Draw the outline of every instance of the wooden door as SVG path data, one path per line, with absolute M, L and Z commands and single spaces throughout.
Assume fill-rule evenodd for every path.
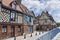
M 15 31 L 15 27 L 13 26 L 11 26 L 11 37 L 14 37 L 15 33 L 14 35 Z

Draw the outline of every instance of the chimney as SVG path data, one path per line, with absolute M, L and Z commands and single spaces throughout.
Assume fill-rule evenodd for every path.
M 21 4 L 21 0 L 15 0 L 17 3 Z

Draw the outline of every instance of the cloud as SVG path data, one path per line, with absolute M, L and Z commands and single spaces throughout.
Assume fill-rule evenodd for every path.
M 40 14 L 42 14 L 40 13 L 44 10 L 48 10 L 49 12 L 49 14 L 51 14 L 57 23 L 57 20 L 60 21 L 60 11 L 59 13 L 60 9 L 60 0 L 22 0 L 22 4 L 23 4 L 30 10 L 34 11 L 34 12 L 36 16 Z

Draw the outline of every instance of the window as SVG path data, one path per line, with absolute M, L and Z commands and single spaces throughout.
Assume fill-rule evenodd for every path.
M 20 32 L 21 31 L 21 27 L 19 25 L 18 27 L 18 32 Z
M 26 22 L 31 22 L 32 20 L 32 18 L 27 16 L 26 17 Z
M 14 27 L 11 27 L 11 32 L 15 31 L 14 30 Z
M 28 26 L 28 32 L 31 32 L 31 28 L 32 27 Z
M 32 20 L 31 16 L 29 19 L 29 22 L 33 21 Z
M 10 16 L 10 20 L 13 21 L 15 21 L 15 13 L 13 12 L 11 12 Z
M 30 17 L 26 16 L 26 22 L 29 22 L 29 18 Z
M 12 3 L 12 6 L 10 6 L 14 9 L 16 9 L 16 4 Z
M 22 23 L 22 16 L 18 16 L 18 23 Z
M 47 19 L 45 19 L 46 24 L 47 23 Z
M 7 30 L 7 26 L 3 26 L 2 29 L 2 33 L 6 33 L 7 32 L 6 28 Z

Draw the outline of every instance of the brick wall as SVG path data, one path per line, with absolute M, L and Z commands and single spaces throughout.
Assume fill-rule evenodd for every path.
M 8 25 L 7 23 L 7 32 L 3 34 L 2 31 L 2 25 L 0 25 L 0 38 L 7 38 L 11 37 L 11 29 L 12 25 Z M 16 36 L 20 36 L 22 33 L 22 25 L 21 27 L 21 31 L 19 33 L 18 30 L 18 25 L 14 25 L 14 35 Z
M 31 26 L 31 32 L 28 32 L 28 26 L 24 26 L 24 31 L 27 35 L 28 34 L 32 33 L 33 30 L 33 26 Z

